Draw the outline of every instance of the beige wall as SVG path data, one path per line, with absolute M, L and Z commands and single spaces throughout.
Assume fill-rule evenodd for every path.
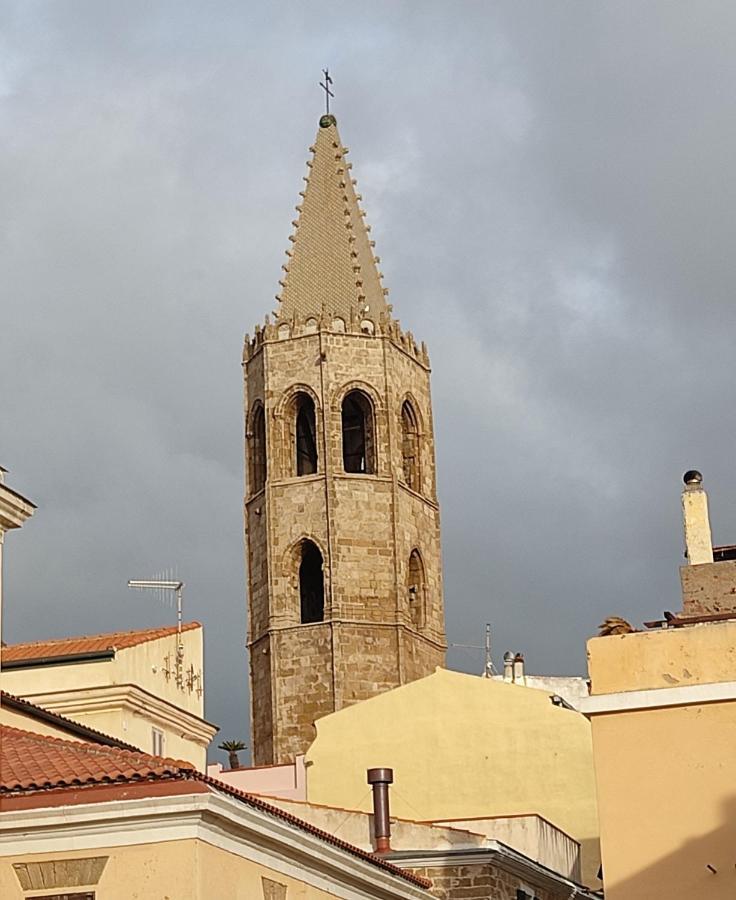
M 736 791 L 732 778 L 736 743 L 736 701 L 722 698 L 715 702 L 702 703 L 702 686 L 736 680 L 736 623 L 719 623 L 594 639 L 588 644 L 593 694 L 605 700 L 611 712 L 591 713 L 606 900 L 669 900 L 676 897 L 716 900 L 736 897 L 736 874 L 734 851 L 736 844 Z M 637 690 L 647 690 L 646 707 L 637 709 Z M 677 705 L 668 705 L 672 687 L 676 689 Z M 656 706 L 658 689 L 662 691 L 662 706 Z M 688 686 L 693 688 L 692 701 L 688 701 Z
M 317 737 L 306 755 L 308 801 L 369 811 L 371 801 L 365 773 L 368 767 L 385 766 L 394 768 L 395 783 L 391 793 L 393 814 L 407 819 L 432 820 L 538 813 L 582 844 L 583 879 L 593 885 L 599 864 L 598 835 L 590 726 L 581 714 L 554 706 L 542 691 L 439 669 L 430 676 L 318 720 Z
M 591 639 L 588 643 L 589 672 L 591 680 L 591 694 L 595 695 L 623 691 L 676 687 L 736 680 L 736 622 L 699 624 L 683 628 L 673 628 Z
M 1 705 L 0 710 L 0 724 L 42 735 L 74 741 L 82 741 L 83 739 L 72 734 L 64 729 L 9 708 L 7 705 Z
M 312 900 L 340 896 L 310 886 L 198 840 L 181 840 L 142 845 L 55 854 L 38 854 L 0 859 L 0 896 L 5 900 L 20 900 L 39 891 L 24 893 L 12 868 L 14 862 L 83 858 L 93 856 L 109 856 L 98 885 L 88 885 L 97 889 L 98 900 L 221 900 L 280 900 L 278 893 L 264 893 L 263 877 L 286 888 L 288 900 Z
M 215 730 L 204 721 L 204 692 L 198 695 L 195 685 L 178 687 L 173 674 L 166 678 L 165 668 L 173 669 L 177 643 L 177 634 L 167 636 L 116 651 L 114 659 L 109 660 L 3 670 L 3 688 L 8 691 L 135 746 L 146 752 L 153 752 L 152 728 L 156 728 L 164 733 L 164 755 L 189 761 L 203 771 L 206 765 L 206 750 Z M 201 627 L 182 632 L 184 673 L 192 666 L 195 674 L 203 672 L 203 636 Z

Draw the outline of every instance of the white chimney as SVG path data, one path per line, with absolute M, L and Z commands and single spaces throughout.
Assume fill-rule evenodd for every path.
M 695 470 L 690 470 L 682 477 L 685 484 L 682 494 L 684 533 L 687 561 L 689 565 L 695 565 L 713 562 L 713 554 L 711 532 L 709 520 L 707 495 L 702 486 L 703 475 Z

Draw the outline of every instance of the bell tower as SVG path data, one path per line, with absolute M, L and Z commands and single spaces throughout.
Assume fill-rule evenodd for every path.
M 321 117 L 282 278 L 278 311 L 244 343 L 246 468 L 245 524 L 247 548 L 252 741 L 255 764 L 282 763 L 305 751 L 315 736 L 313 722 L 324 715 L 430 673 L 445 661 L 444 609 L 428 354 L 391 315 L 373 246 L 334 116 Z

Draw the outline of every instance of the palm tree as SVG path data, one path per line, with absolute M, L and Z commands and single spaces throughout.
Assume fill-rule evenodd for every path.
M 238 752 L 247 748 L 247 745 L 243 742 L 239 740 L 225 740 L 217 748 L 228 753 L 229 759 L 229 765 L 231 769 L 237 769 L 240 765 L 238 754 Z

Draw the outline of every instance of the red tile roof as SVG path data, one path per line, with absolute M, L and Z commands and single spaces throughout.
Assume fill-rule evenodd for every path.
M 21 730 L 5 725 L 0 725 L 0 793 L 41 790 L 88 785 L 156 779 L 189 775 L 196 770 L 190 763 L 112 747 L 55 738 Z
M 3 662 L 8 662 L 55 657 L 63 657 L 83 653 L 102 652 L 132 647 L 150 641 L 176 634 L 177 626 L 131 631 L 126 631 L 86 636 L 70 637 L 9 645 L 2 647 L 1 658 Z M 189 622 L 182 626 L 183 632 L 203 627 L 199 622 Z
M 75 789 L 103 785 L 189 780 L 206 785 L 213 791 L 227 794 L 256 809 L 262 811 L 409 882 L 423 888 L 432 886 L 428 881 L 348 843 L 301 820 L 295 816 L 258 798 L 219 782 L 197 771 L 190 763 L 112 747 L 70 741 L 36 734 L 0 724 L 0 796 L 13 797 L 38 795 L 38 807 L 44 807 L 44 791 L 56 789 Z

